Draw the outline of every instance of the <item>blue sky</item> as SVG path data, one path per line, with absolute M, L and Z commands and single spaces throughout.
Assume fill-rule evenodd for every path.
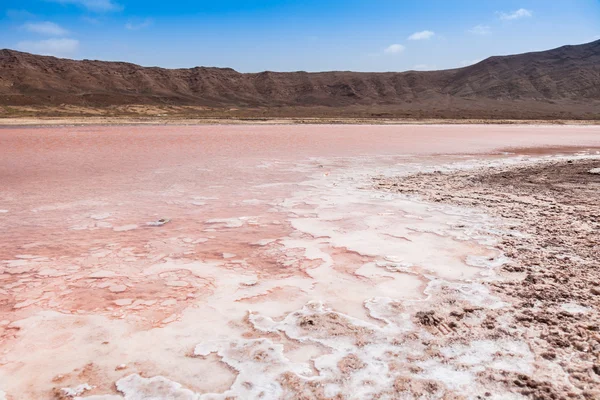
M 492 55 L 509 54 L 546 49 L 600 39 L 600 0 L 372 0 L 273 0 L 253 1 L 231 0 L 196 1 L 132 0 L 1 0 L 0 5 L 0 47 L 70 58 L 127 61 L 143 65 L 174 68 L 200 66 L 231 67 L 241 72 L 306 70 L 401 71 L 452 68 L 470 64 Z

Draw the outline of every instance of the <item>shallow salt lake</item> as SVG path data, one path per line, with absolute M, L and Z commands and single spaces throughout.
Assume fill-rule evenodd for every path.
M 366 397 L 392 385 L 383 377 L 389 367 L 384 361 L 391 337 L 413 329 L 409 317 L 390 313 L 390 304 L 407 305 L 431 300 L 431 290 L 443 281 L 461 288 L 475 300 L 493 306 L 497 300 L 478 289 L 477 282 L 490 278 L 504 256 L 493 247 L 498 221 L 476 211 L 436 204 L 372 189 L 372 177 L 504 162 L 515 162 L 580 147 L 600 147 L 600 128 L 591 126 L 322 126 L 103 126 L 0 129 L 0 389 L 10 398 L 49 398 L 53 390 L 70 389 L 82 396 L 129 395 L 152 392 L 160 398 L 218 398 L 227 396 L 277 398 L 287 389 L 279 377 L 288 372 L 308 381 L 323 380 L 324 396 Z M 341 359 L 356 353 L 370 366 L 351 379 L 339 380 Z M 301 319 L 324 317 L 320 331 L 309 330 Z M 469 376 L 456 374 L 455 384 L 469 386 Z M 331 315 L 339 324 L 338 328 L 329 327 Z M 377 376 L 382 378 L 372 385 L 363 383 Z M 514 149 L 537 148 L 533 153 Z

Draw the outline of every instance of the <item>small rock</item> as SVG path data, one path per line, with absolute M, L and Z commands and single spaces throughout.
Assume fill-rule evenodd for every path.
M 430 310 L 432 311 L 420 311 L 415 314 L 416 317 L 418 322 L 422 325 L 427 326 L 436 326 L 442 323 L 444 319 L 440 317 L 435 314 L 435 311 Z
M 595 174 L 600 175 L 600 168 L 595 168 L 590 170 L 589 169 L 588 173 L 593 174 Z

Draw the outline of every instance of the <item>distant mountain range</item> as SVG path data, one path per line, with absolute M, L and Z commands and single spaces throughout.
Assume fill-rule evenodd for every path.
M 84 60 L 80 61 L 35 55 L 11 50 L 0 50 L 0 106 L 52 106 L 69 105 L 104 108 L 119 105 L 151 105 L 202 106 L 210 110 L 251 110 L 258 115 L 288 115 L 295 116 L 328 115 L 356 115 L 378 117 L 519 118 L 577 118 L 600 119 L 600 40 L 585 44 L 565 46 L 550 50 L 516 55 L 491 57 L 471 66 L 451 70 L 372 73 L 339 71 L 311 73 L 303 72 L 279 72 L 241 73 L 229 68 L 198 67 L 187 69 L 167 69 L 155 67 L 144 67 L 129 63 Z

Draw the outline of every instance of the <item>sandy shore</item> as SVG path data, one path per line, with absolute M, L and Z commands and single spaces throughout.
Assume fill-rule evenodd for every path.
M 597 302 L 575 278 L 563 287 L 575 295 L 563 299 L 542 268 L 526 261 L 535 255 L 560 267 L 562 247 L 573 262 L 559 278 L 561 283 L 582 264 L 587 267 L 583 280 L 593 281 L 594 247 L 582 252 L 586 229 L 597 229 L 595 208 L 571 203 L 592 198 L 589 181 L 576 181 L 562 166 L 583 167 L 599 157 L 600 131 L 594 126 L 245 126 L 160 126 L 7 128 L 0 130 L 0 280 L 0 387 L 6 399 L 71 398 L 107 399 L 164 398 L 191 399 L 258 398 L 521 398 L 525 396 L 595 396 L 595 335 L 579 316 L 596 322 Z M 511 181 L 535 180 L 538 163 L 560 163 L 544 182 L 564 189 L 561 195 L 521 186 L 508 189 L 496 175 L 507 173 Z M 463 202 L 471 178 L 480 180 L 483 193 L 512 213 L 523 212 L 520 225 L 480 203 Z M 532 204 L 552 216 L 569 210 L 572 224 L 545 224 L 551 233 L 536 235 Z M 565 325 L 576 338 L 562 338 L 570 345 L 550 351 L 545 343 L 567 335 L 551 329 Z M 541 319 L 556 320 L 564 312 L 559 324 L 543 331 Z M 539 203 L 515 202 L 512 196 L 531 197 L 533 190 Z M 553 294 L 542 300 L 532 297 L 541 290 Z M 565 229 L 560 243 L 551 229 Z M 513 250 L 524 248 L 527 259 Z
M 600 125 L 600 120 L 522 120 L 500 119 L 426 119 L 396 118 L 347 118 L 343 117 L 319 118 L 304 118 L 300 117 L 292 118 L 265 118 L 255 117 L 243 118 L 225 117 L 221 118 L 211 117 L 196 118 L 192 117 L 168 117 L 162 116 L 156 117 L 140 116 L 136 117 L 128 116 L 108 117 L 104 116 L 66 117 L 57 116 L 55 117 L 0 117 L 0 127 L 29 126 L 58 126 L 91 125 L 103 126 L 110 125 L 234 125 L 325 125 L 329 124 L 344 125 L 462 125 L 573 125 L 579 126 L 584 125 Z

